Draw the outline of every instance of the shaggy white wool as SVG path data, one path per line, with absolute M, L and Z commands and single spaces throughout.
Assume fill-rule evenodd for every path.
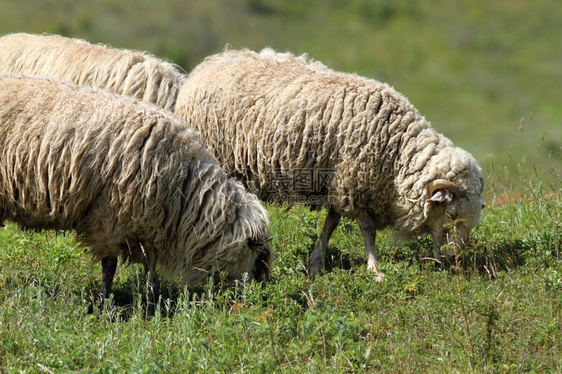
M 0 78 L 0 221 L 8 220 L 33 229 L 75 230 L 81 242 L 96 259 L 121 256 L 130 261 L 146 264 L 151 272 L 157 266 L 164 277 L 182 276 L 185 283 L 196 283 L 205 278 L 212 268 L 226 272 L 233 278 L 241 277 L 244 270 L 251 273 L 264 261 L 269 265 L 273 257 L 269 243 L 268 215 L 255 195 L 247 192 L 241 184 L 230 178 L 209 155 L 197 132 L 189 129 L 179 117 L 148 103 L 86 87 L 81 87 L 55 80 L 2 74 Z
M 436 179 L 448 179 L 470 193 L 479 195 L 481 191 L 480 169 L 472 156 L 435 131 L 405 97 L 386 84 L 352 74 L 337 72 L 305 57 L 266 49 L 259 53 L 247 50 L 229 50 L 207 58 L 191 72 L 178 97 L 176 113 L 183 117 L 191 127 L 197 129 L 223 167 L 242 180 L 265 200 L 271 196 L 320 195 L 333 197 L 331 207 L 341 214 L 352 217 L 363 211 L 376 218 L 377 229 L 391 224 L 405 236 L 422 230 L 427 217 L 427 186 Z M 336 177 L 333 184 L 321 190 L 287 187 L 297 185 L 294 170 L 334 170 Z
M 0 36 L 0 73 L 17 73 L 65 79 L 76 84 L 94 86 L 119 94 L 131 96 L 154 103 L 163 108 L 173 111 L 179 89 L 185 80 L 185 76 L 179 67 L 145 52 L 117 49 L 98 44 L 91 44 L 86 41 L 54 35 L 38 35 L 19 33 Z

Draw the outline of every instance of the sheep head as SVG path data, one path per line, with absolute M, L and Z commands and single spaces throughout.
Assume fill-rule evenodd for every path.
M 439 260 L 443 258 L 448 261 L 454 261 L 457 254 L 465 248 L 471 231 L 479 221 L 481 211 L 484 206 L 481 200 L 481 195 L 483 186 L 483 182 L 480 177 L 476 183 L 480 185 L 473 191 L 468 191 L 460 185 L 448 180 L 441 179 L 435 180 L 428 185 L 428 194 L 429 198 L 426 203 L 430 204 L 427 223 L 429 230 L 433 238 L 435 248 L 434 253 L 435 258 Z
M 275 258 L 270 242 L 272 238 L 270 235 L 267 239 L 263 239 L 257 240 L 253 239 L 249 239 L 247 243 L 248 250 L 246 251 L 247 256 L 243 259 L 231 264 L 228 269 L 228 277 L 231 279 L 242 279 L 244 273 L 248 273 L 248 279 L 263 282 L 267 282 L 269 278 L 271 266 Z
M 272 263 L 275 257 L 270 243 L 272 238 L 271 236 L 265 241 L 258 241 L 260 242 L 251 241 L 249 244 L 251 251 L 256 254 L 255 261 L 254 259 L 251 274 L 251 278 L 263 282 L 268 282 Z

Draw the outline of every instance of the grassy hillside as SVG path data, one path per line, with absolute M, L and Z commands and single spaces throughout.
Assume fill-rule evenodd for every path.
M 298 206 L 287 212 L 278 207 L 269 207 L 273 244 L 277 257 L 270 282 L 264 287 L 246 282 L 227 284 L 219 281 L 180 290 L 172 281 L 163 288 L 164 301 L 151 317 L 145 308 L 145 281 L 139 266 L 119 266 L 113 299 L 98 310 L 97 299 L 102 269 L 79 249 L 72 234 L 22 231 L 12 224 L 0 229 L 0 373 L 202 373 L 341 372 L 562 373 L 562 200 L 560 195 L 562 146 L 560 91 L 562 54 L 559 26 L 562 3 L 543 0 L 463 1 L 355 0 L 176 0 L 121 2 L 106 0 L 0 0 L 0 34 L 22 31 L 55 33 L 145 51 L 169 58 L 188 71 L 206 56 L 222 50 L 226 44 L 257 49 L 267 46 L 307 54 L 334 68 L 388 82 L 407 96 L 438 130 L 475 155 L 485 168 L 487 208 L 458 267 L 444 268 L 429 259 L 432 253 L 431 238 L 402 243 L 387 229 L 376 237 L 384 282 L 378 283 L 365 266 L 363 241 L 354 222 L 344 219 L 328 245 L 327 272 L 313 279 L 306 274 L 307 257 L 317 237 L 325 215 Z
M 541 179 L 549 189 L 559 189 L 562 137 L 560 91 L 562 54 L 558 15 L 562 13 L 562 4 L 546 0 L 509 0 L 498 2 L 479 0 L 445 1 L 373 0 L 352 0 L 344 2 L 333 0 L 196 0 L 182 1 L 178 0 L 119 2 L 100 0 L 19 0 L 0 0 L 0 34 L 18 31 L 57 33 L 126 48 L 145 50 L 173 60 L 188 71 L 206 56 L 219 51 L 226 45 L 259 49 L 268 46 L 300 54 L 306 53 L 333 68 L 362 75 L 390 83 L 409 98 L 437 129 L 474 154 L 483 165 L 490 181 L 521 190 L 528 188 L 527 178 Z

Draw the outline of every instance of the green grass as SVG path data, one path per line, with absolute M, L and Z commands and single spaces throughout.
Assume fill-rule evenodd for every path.
M 91 265 L 89 257 L 76 247 L 71 235 L 21 231 L 11 223 L 0 234 L 0 372 L 182 373 L 187 372 L 468 372 L 480 373 L 515 372 L 561 372 L 562 366 L 562 199 L 558 196 L 545 196 L 538 188 L 506 205 L 488 207 L 472 237 L 460 268 L 445 269 L 426 259 L 432 252 L 431 239 L 425 237 L 413 242 L 400 242 L 387 230 L 378 234 L 381 269 L 387 274 L 384 283 L 375 283 L 375 276 L 366 269 L 362 241 L 356 224 L 345 219 L 335 232 L 328 249 L 326 273 L 311 280 L 304 268 L 325 213 L 310 212 L 299 206 L 286 213 L 282 208 L 269 207 L 274 235 L 273 245 L 278 258 L 274 266 L 271 282 L 263 287 L 250 281 L 231 284 L 217 282 L 181 289 L 169 282 L 164 289 L 164 301 L 151 317 L 144 305 L 144 280 L 139 266 L 119 267 L 115 287 L 117 295 L 100 310 L 96 301 L 101 275 L 99 264 Z

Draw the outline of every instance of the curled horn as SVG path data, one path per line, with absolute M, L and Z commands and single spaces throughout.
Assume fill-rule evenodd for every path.
M 452 182 L 448 180 L 442 179 L 437 179 L 430 183 L 428 187 L 428 193 L 431 198 L 436 190 L 443 189 L 447 189 L 451 191 L 457 198 L 461 198 L 466 196 L 466 192 L 458 187 L 457 185 Z

